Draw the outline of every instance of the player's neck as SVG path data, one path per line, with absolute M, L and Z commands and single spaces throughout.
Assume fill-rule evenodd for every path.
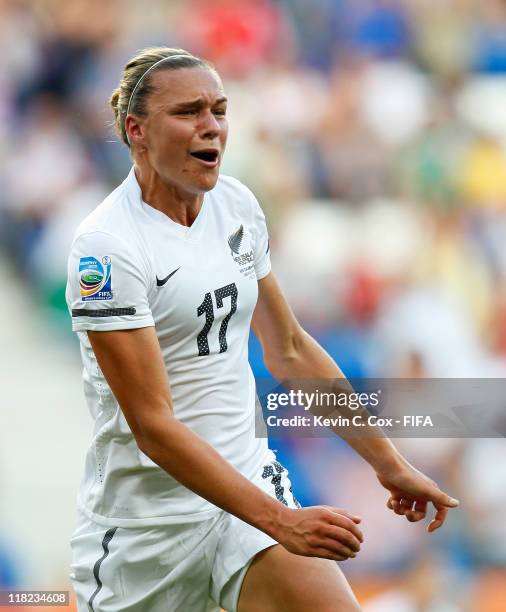
M 198 215 L 203 203 L 204 194 L 197 194 L 186 192 L 176 186 L 168 185 L 162 181 L 161 177 L 154 171 L 135 164 L 135 174 L 141 190 L 143 202 L 162 212 L 175 222 L 181 225 L 189 227 L 192 225 Z

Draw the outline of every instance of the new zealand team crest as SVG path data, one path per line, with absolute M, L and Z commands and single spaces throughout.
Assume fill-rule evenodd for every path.
M 80 258 L 79 267 L 79 274 L 81 301 L 102 300 L 108 300 L 113 298 L 111 287 L 111 258 L 105 255 L 100 262 L 95 257 L 86 257 Z
M 241 224 L 239 228 L 230 235 L 227 240 L 231 255 L 235 262 L 238 264 L 241 274 L 247 278 L 253 278 L 255 275 L 253 261 L 253 250 L 246 246 L 249 241 L 246 236 L 246 233 L 242 224 Z M 241 254 L 241 246 L 246 251 Z
M 242 223 L 239 228 L 232 234 L 228 238 L 228 243 L 231 250 L 232 257 L 234 254 L 238 255 L 239 251 L 244 235 L 244 228 Z

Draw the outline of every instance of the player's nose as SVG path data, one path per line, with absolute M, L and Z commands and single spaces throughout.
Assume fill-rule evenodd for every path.
M 210 109 L 206 109 L 202 114 L 200 123 L 199 124 L 199 135 L 207 140 L 217 138 L 222 128 L 217 118 L 214 114 Z

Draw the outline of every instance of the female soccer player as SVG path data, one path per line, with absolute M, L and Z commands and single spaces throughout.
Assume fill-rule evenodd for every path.
M 74 328 L 80 339 L 86 399 L 96 424 L 78 499 L 78 524 L 72 538 L 73 559 L 71 576 L 80 611 L 199 612 L 223 607 L 230 612 L 308 612 L 349 612 L 360 608 L 336 562 L 356 555 L 363 539 L 358 518 L 343 509 L 328 507 L 298 507 L 285 469 L 254 431 L 255 385 L 246 354 L 250 325 L 261 340 L 266 365 L 275 378 L 344 378 L 336 364 L 297 323 L 271 271 L 265 218 L 253 194 L 237 180 L 218 174 L 227 139 L 226 96 L 219 76 L 209 64 L 180 49 L 154 48 L 142 51 L 126 65 L 121 83 L 110 99 L 117 127 L 134 161 L 128 177 L 82 223 L 76 233 L 69 260 L 67 298 Z M 347 440 L 374 469 L 381 484 L 391 493 L 386 505 L 412 522 L 425 518 L 429 501 L 437 510 L 428 530 L 442 526 L 449 508 L 458 504 L 404 459 L 386 438 Z

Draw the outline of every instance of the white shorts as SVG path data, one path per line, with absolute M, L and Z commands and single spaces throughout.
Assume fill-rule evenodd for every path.
M 94 522 L 79 511 L 77 526 L 71 538 L 72 558 L 70 578 L 77 597 L 78 612 L 216 612 L 222 607 L 229 612 L 235 612 L 242 582 L 250 564 L 257 553 L 277 543 L 274 539 L 232 515 L 220 510 L 215 517 L 195 523 L 132 528 L 118 527 L 107 528 Z M 293 495 L 287 470 L 275 460 L 264 466 L 254 483 L 279 501 L 293 508 L 300 507 Z

